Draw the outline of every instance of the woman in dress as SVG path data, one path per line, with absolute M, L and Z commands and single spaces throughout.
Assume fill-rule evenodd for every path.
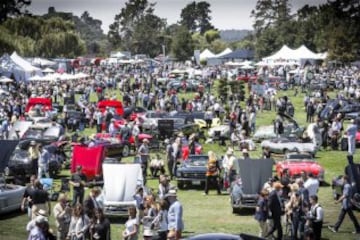
M 135 207 L 129 207 L 128 210 L 129 218 L 126 222 L 125 225 L 125 229 L 122 234 L 124 240 L 137 240 L 138 238 L 139 221 L 138 220 L 136 216 L 137 216 L 137 211 Z

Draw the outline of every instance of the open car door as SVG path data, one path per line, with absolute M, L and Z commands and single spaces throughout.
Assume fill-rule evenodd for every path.
M 127 208 L 131 206 L 136 206 L 136 203 L 133 196 L 134 196 L 137 188 L 137 186 L 143 186 L 143 178 L 141 166 L 140 164 L 130 164 L 104 163 L 103 166 L 103 179 L 104 177 L 103 195 L 104 213 L 107 215 L 114 215 L 116 216 L 127 215 Z

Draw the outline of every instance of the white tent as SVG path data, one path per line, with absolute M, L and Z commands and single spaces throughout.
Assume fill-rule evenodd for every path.
M 43 67 L 46 66 L 52 66 L 57 64 L 58 63 L 48 60 L 49 59 L 40 58 L 36 57 L 38 58 L 33 58 L 32 60 L 28 59 L 31 63 L 32 65 L 37 66 Z
M 291 59 L 295 59 L 293 56 L 295 52 L 296 51 L 290 48 L 286 45 L 284 45 L 279 51 L 272 55 L 268 57 L 263 58 L 263 60 L 268 61 L 285 60 Z
M 223 56 L 232 52 L 233 51 L 229 48 L 226 48 L 226 49 L 219 53 L 214 56 L 215 57 L 217 58 Z
M 53 73 L 56 72 L 52 69 L 50 68 L 46 68 L 41 71 L 44 73 Z
M 11 60 L 16 66 L 12 71 L 16 80 L 19 81 L 28 81 L 31 76 L 37 75 L 41 76 L 43 75 L 40 68 L 35 67 L 31 65 L 31 63 L 25 60 L 21 57 L 15 52 L 13 52 L 13 53 L 10 57 Z
M 5 76 L 1 76 L 0 79 L 0 83 L 8 83 L 13 82 L 13 80 Z
M 120 51 L 115 53 L 114 53 L 110 55 L 110 58 L 121 58 L 126 57 L 126 55 L 122 53 Z
M 291 56 L 293 60 L 294 59 L 300 60 L 303 59 L 318 59 L 319 57 L 318 55 L 310 50 L 304 45 L 303 45 L 298 48 L 294 50 L 293 56 Z
M 215 57 L 215 54 L 210 51 L 211 50 L 206 49 L 201 53 L 200 54 L 200 61 L 207 60 L 208 58 L 212 58 Z

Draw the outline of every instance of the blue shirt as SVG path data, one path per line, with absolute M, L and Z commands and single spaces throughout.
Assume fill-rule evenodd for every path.
M 172 230 L 173 229 L 177 231 L 180 231 L 184 229 L 184 225 L 182 217 L 183 215 L 183 210 L 182 206 L 180 202 L 176 200 L 176 201 L 172 203 L 168 211 L 168 230 Z
M 350 124 L 346 130 L 347 136 L 350 137 L 354 138 L 355 139 L 357 131 L 357 125 L 355 124 L 351 124 L 351 126 Z

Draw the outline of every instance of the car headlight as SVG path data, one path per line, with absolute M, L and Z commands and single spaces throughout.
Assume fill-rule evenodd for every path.
M 32 161 L 28 158 L 23 158 L 23 162 L 26 164 L 30 163 Z

